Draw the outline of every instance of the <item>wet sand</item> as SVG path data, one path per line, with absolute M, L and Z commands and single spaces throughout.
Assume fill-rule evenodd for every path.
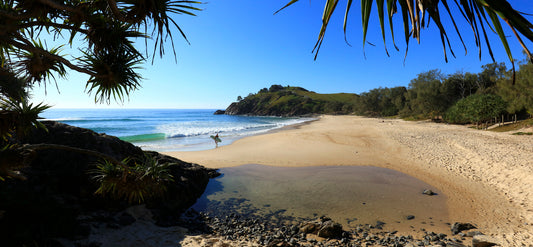
M 517 136 L 506 133 L 497 133 L 470 129 L 464 126 L 457 126 L 424 122 L 411 122 L 399 120 L 365 118 L 353 116 L 323 116 L 317 121 L 294 128 L 267 134 L 249 137 L 237 141 L 230 145 L 211 150 L 190 152 L 170 152 L 165 154 L 187 161 L 214 168 L 230 167 L 246 164 L 258 164 L 288 167 L 319 166 L 375 166 L 396 170 L 417 178 L 433 186 L 447 196 L 447 204 L 450 222 L 474 222 L 483 233 L 494 236 L 505 246 L 528 246 L 533 240 L 533 138 L 529 136 Z

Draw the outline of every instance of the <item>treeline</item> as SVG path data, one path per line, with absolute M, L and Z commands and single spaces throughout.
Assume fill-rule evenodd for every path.
M 484 65 L 480 73 L 459 72 L 451 75 L 444 75 L 438 70 L 432 70 L 420 74 L 409 83 L 408 87 L 377 88 L 361 94 L 357 100 L 355 114 L 369 116 L 394 116 L 398 115 L 403 118 L 420 119 L 434 119 L 443 120 L 450 123 L 484 123 L 495 120 L 500 122 L 503 115 L 505 121 L 531 117 L 533 113 L 533 64 L 524 62 L 519 64 L 519 69 L 516 73 L 514 82 L 512 73 L 507 69 L 504 63 L 495 63 Z

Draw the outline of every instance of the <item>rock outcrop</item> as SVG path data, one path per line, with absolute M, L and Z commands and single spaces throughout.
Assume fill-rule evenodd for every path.
M 300 232 L 307 234 L 314 234 L 319 237 L 326 238 L 333 238 L 338 239 L 342 238 L 343 230 L 341 224 L 333 222 L 330 218 L 322 217 L 318 220 L 312 221 L 302 224 L 304 225 L 300 228 Z
M 35 237 L 35 241 L 48 246 L 45 240 L 57 237 L 68 237 L 83 236 L 88 234 L 88 228 L 79 224 L 78 218 L 82 215 L 100 211 L 111 212 L 119 212 L 131 205 L 123 200 L 115 200 L 95 195 L 98 185 L 92 178 L 91 170 L 95 169 L 98 157 L 81 153 L 55 149 L 37 150 L 31 165 L 20 171 L 28 180 L 8 180 L 0 183 L 0 210 L 3 214 L 0 218 L 0 239 L 9 239 L 14 242 L 7 244 L 20 245 L 20 240 L 28 236 Z M 24 140 L 23 144 L 56 144 L 99 152 L 120 161 L 126 158 L 140 159 L 147 155 L 154 157 L 160 164 L 169 162 L 177 164 L 169 168 L 174 181 L 166 185 L 167 190 L 166 197 L 161 199 L 148 201 L 146 206 L 151 210 L 157 224 L 168 226 L 173 224 L 182 212 L 192 206 L 203 193 L 210 179 L 220 175 L 216 170 L 189 163 L 154 152 L 146 152 L 130 143 L 123 141 L 116 137 L 97 133 L 93 131 L 56 122 L 47 121 L 43 123 L 48 130 L 37 129 Z

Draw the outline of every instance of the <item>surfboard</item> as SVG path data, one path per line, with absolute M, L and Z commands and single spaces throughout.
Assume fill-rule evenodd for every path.
M 221 139 L 218 137 L 212 135 L 210 137 L 214 140 L 216 141 L 214 142 L 221 142 Z

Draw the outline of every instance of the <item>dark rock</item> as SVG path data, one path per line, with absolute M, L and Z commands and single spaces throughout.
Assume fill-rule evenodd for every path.
M 341 239 L 343 235 L 342 225 L 334 222 L 330 219 L 326 217 L 321 217 L 321 219 L 309 222 L 304 223 L 302 227 L 300 228 L 300 232 L 304 234 L 314 234 L 320 237 L 326 238 L 330 238 Z
M 308 222 L 310 223 L 306 223 L 300 228 L 300 232 L 307 234 L 312 233 L 316 233 L 318 230 L 319 224 L 318 224 L 314 222 Z
M 225 113 L 225 111 L 223 110 L 216 110 L 214 113 L 214 115 L 224 115 Z
M 473 225 L 469 223 L 463 223 L 455 222 L 451 227 L 451 231 L 453 235 L 460 233 L 460 232 L 466 230 L 475 229 L 477 228 Z
M 498 244 L 496 241 L 496 240 L 489 236 L 483 235 L 475 235 L 472 240 L 472 246 L 475 247 L 488 247 L 498 245 Z
M 408 220 L 411 220 L 415 218 L 415 216 L 413 215 L 410 215 L 406 216 L 407 221 Z
M 78 218 L 81 214 L 87 215 L 100 210 L 111 212 L 118 212 L 127 208 L 130 204 L 121 200 L 113 200 L 95 195 L 98 185 L 94 180 L 90 171 L 96 168 L 98 157 L 68 150 L 50 149 L 37 149 L 29 166 L 20 171 L 27 177 L 27 181 L 10 180 L 0 184 L 0 193 L 3 197 L 0 201 L 0 208 L 6 211 L 0 225 L 0 239 L 10 239 L 8 245 L 22 246 L 26 243 L 36 244 L 41 243 L 47 239 L 57 237 L 71 238 L 78 235 L 80 224 Z M 156 220 L 165 220 L 171 224 L 177 219 L 182 212 L 194 204 L 198 198 L 204 191 L 209 179 L 220 175 L 215 170 L 184 162 L 180 160 L 153 152 L 145 152 L 141 149 L 116 137 L 97 133 L 91 130 L 76 127 L 52 121 L 42 121 L 48 130 L 36 129 L 22 141 L 22 144 L 55 144 L 99 152 L 120 161 L 128 157 L 135 161 L 142 159 L 146 155 L 152 155 L 160 164 L 169 162 L 177 164 L 170 167 L 170 174 L 175 178 L 174 182 L 167 185 L 167 197 L 163 200 L 154 200 L 147 203 L 147 207 L 151 209 Z M 123 225 L 131 222 L 131 218 L 127 216 L 121 216 L 117 225 Z
M 332 221 L 327 221 L 322 224 L 322 225 L 318 232 L 317 236 L 325 238 L 333 238 L 340 239 L 342 236 L 342 225 L 338 223 L 336 223 Z
M 135 222 L 136 220 L 133 216 L 127 213 L 123 212 L 117 216 L 117 223 L 123 226 L 129 225 Z

